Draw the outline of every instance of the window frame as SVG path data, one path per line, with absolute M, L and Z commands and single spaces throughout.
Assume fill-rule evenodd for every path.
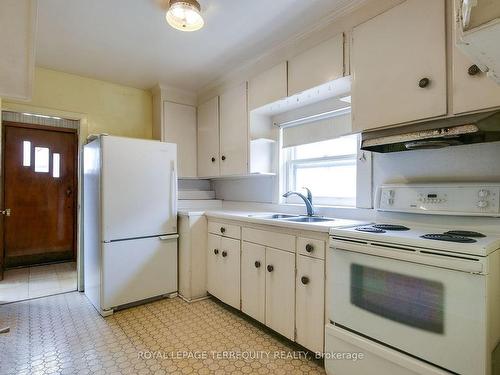
M 296 180 L 295 178 L 297 169 L 301 167 L 303 168 L 326 167 L 333 166 L 354 165 L 357 174 L 358 166 L 358 148 L 355 153 L 342 155 L 313 158 L 296 159 L 295 156 L 296 151 L 295 146 L 282 149 L 281 156 L 283 159 L 282 167 L 283 179 L 283 193 L 286 191 L 299 191 L 304 187 L 300 186 L 296 186 Z M 313 204 L 317 204 L 329 206 L 356 207 L 356 196 L 351 198 L 316 196 L 313 195 Z M 288 204 L 303 204 L 302 199 L 294 195 L 287 198 L 283 198 L 283 203 Z M 359 133 L 357 136 L 359 146 Z

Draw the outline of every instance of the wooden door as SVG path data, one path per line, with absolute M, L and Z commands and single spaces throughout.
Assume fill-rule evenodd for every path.
M 6 216 L 4 222 L 4 267 L 22 266 L 58 261 L 75 260 L 76 253 L 77 152 L 77 135 L 75 130 L 4 122 L 3 149 L 4 176 L 3 185 L 5 208 L 10 209 L 10 216 Z
M 265 315 L 266 325 L 277 332 L 291 340 L 295 339 L 294 331 L 295 327 L 295 254 L 290 252 L 270 248 L 266 248 L 266 300 Z
M 221 300 L 227 304 L 237 309 L 240 309 L 240 240 L 222 237 L 221 242 L 221 262 L 222 266 L 219 273 L 221 294 L 222 295 Z
M 210 294 L 220 299 L 219 288 L 220 269 L 221 245 L 221 237 L 217 235 L 208 234 L 207 259 L 207 289 Z
M 325 280 L 324 276 L 325 268 L 325 261 L 300 255 L 297 258 L 296 299 L 296 328 L 297 332 L 296 341 L 303 346 L 314 352 L 324 352 L 324 298 Z
M 353 131 L 360 131 L 447 115 L 447 98 L 445 4 L 445 0 L 408 0 L 358 26 L 354 27 L 352 35 L 351 60 L 353 83 L 352 87 Z
M 241 311 L 264 324 L 265 324 L 265 247 L 263 246 L 247 242 L 242 242 L 241 265 Z
M 220 144 L 219 139 L 219 97 L 217 96 L 202 104 L 198 108 L 198 125 L 197 129 L 198 159 L 198 177 L 210 177 L 219 176 L 219 162 L 220 158 L 219 153 Z
M 220 97 L 220 171 L 222 176 L 233 175 L 240 175 L 248 173 L 248 159 L 249 137 L 247 101 L 247 82 L 244 83 L 223 93 Z

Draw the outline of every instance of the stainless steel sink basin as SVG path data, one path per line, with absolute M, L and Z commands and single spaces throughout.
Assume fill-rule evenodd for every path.
M 255 217 L 263 219 L 285 219 L 296 218 L 300 217 L 298 215 L 284 214 L 274 214 L 270 215 L 252 215 L 252 217 Z
M 307 217 L 302 217 L 286 218 L 282 220 L 297 222 L 312 223 L 323 222 L 334 221 L 334 219 L 328 218 L 317 217 L 313 217 L 305 216 Z

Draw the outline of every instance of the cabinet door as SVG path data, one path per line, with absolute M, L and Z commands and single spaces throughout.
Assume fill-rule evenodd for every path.
M 248 315 L 265 324 L 265 247 L 247 242 L 242 242 L 241 265 L 241 310 Z
M 246 82 L 225 92 L 220 98 L 220 148 L 221 158 L 220 167 L 221 175 L 239 175 L 248 173 L 248 152 L 249 144 L 248 125 L 247 102 L 247 84 Z
M 185 177 L 197 177 L 197 162 L 194 156 L 197 152 L 196 136 L 197 132 L 196 117 L 196 107 L 192 106 L 165 101 L 163 104 L 164 108 L 163 113 L 163 123 L 164 129 L 163 133 L 164 137 L 163 141 L 177 144 L 178 174 L 180 178 Z
M 221 240 L 221 266 L 218 270 L 220 283 L 219 286 L 221 298 L 220 299 L 227 304 L 237 309 L 240 309 L 240 241 L 233 239 L 223 237 Z
M 198 147 L 198 177 L 207 177 L 218 176 L 220 172 L 219 169 L 219 97 L 217 96 L 202 104 L 198 108 L 198 129 L 197 133 Z
M 221 299 L 220 286 L 220 282 L 221 252 L 221 237 L 213 234 L 208 234 L 207 257 L 207 291 L 214 296 Z
M 277 332 L 291 340 L 294 340 L 295 316 L 295 254 L 290 252 L 270 248 L 266 248 L 266 300 L 265 317 L 266 325 Z
M 263 72 L 250 80 L 248 89 L 249 111 L 279 100 L 287 97 L 287 62 L 283 62 Z
M 344 34 L 342 33 L 290 59 L 288 66 L 288 92 L 289 96 L 293 95 L 335 79 L 342 77 L 344 73 Z
M 351 52 L 351 59 L 353 79 L 352 94 L 353 118 L 353 130 L 358 131 L 445 115 L 447 111 L 446 83 L 445 28 L 445 0 L 408 0 L 399 5 L 353 29 Z
M 296 331 L 297 329 L 296 341 L 303 346 L 314 352 L 323 352 L 324 340 L 324 289 L 325 281 L 324 277 L 325 267 L 323 260 L 298 255 L 297 260 L 296 297 Z

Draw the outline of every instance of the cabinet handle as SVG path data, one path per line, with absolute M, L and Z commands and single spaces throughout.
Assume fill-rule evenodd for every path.
M 223 227 L 221 227 L 220 230 L 221 233 L 225 233 L 226 231 L 227 230 Z
M 226 257 L 227 256 L 227 252 L 225 251 L 223 251 L 222 254 L 223 257 Z
M 422 78 L 419 82 L 419 87 L 422 88 L 426 88 L 430 83 L 431 82 L 429 78 L 425 77 L 426 78 Z
M 301 280 L 302 284 L 307 285 L 309 282 L 310 281 L 308 277 L 304 276 L 300 278 L 302 279 Z
M 269 272 L 273 272 L 274 268 L 272 265 L 268 265 L 267 267 L 267 271 Z
M 226 156 L 222 155 L 222 158 L 221 156 L 222 161 L 225 161 L 226 160 Z
M 478 66 L 474 64 L 475 65 L 471 65 L 468 69 L 468 73 L 470 76 L 474 76 L 480 73 L 481 73 L 481 71 Z
M 216 160 L 216 158 L 214 157 L 213 158 L 212 156 L 211 161 L 213 164 Z
M 255 266 L 256 268 L 260 268 L 261 264 L 260 261 L 255 261 Z
M 305 248 L 305 250 L 309 253 L 310 253 L 314 250 L 314 246 L 311 244 L 307 244 Z
M 214 253 L 216 256 L 219 252 L 219 250 L 218 249 L 214 249 Z

